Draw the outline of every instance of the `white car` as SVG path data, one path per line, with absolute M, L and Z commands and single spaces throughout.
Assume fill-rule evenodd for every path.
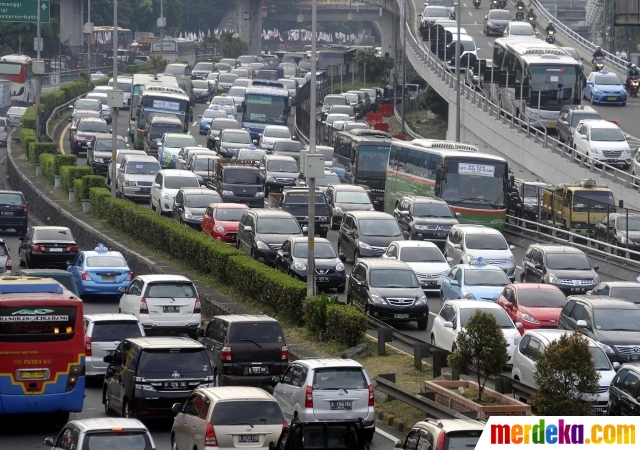
M 238 86 L 232 86 L 228 91 L 227 95 L 233 99 L 236 105 L 236 112 L 242 112 L 242 106 L 244 102 L 246 90 L 246 87 Z
M 8 110 L 5 117 L 8 119 L 12 127 L 18 126 L 20 123 L 21 117 L 25 114 L 27 107 L 12 106 Z
M 275 142 L 282 141 L 287 141 L 292 139 L 292 136 L 288 127 L 287 126 L 273 125 L 267 125 L 264 129 L 260 135 L 258 146 L 261 148 L 268 151 L 273 149 Z
M 498 230 L 480 225 L 473 225 L 466 224 L 453 226 L 446 240 L 444 250 L 444 256 L 451 265 L 462 264 L 472 264 L 478 262 L 488 265 L 494 265 L 502 268 L 511 281 L 515 281 L 516 271 L 516 265 L 512 251 L 515 247 L 509 245 L 503 236 Z
M 433 242 L 425 241 L 392 241 L 386 252 L 382 255 L 382 259 L 388 259 L 399 260 L 407 263 L 415 273 L 424 291 L 439 291 L 442 281 L 443 276 L 451 269 L 439 248 Z
M 117 191 L 123 199 L 132 198 L 147 198 L 150 196 L 151 186 L 160 168 L 158 161 L 155 157 L 148 155 L 128 155 L 122 160 L 120 168 L 117 173 L 116 184 Z
M 636 150 L 632 163 L 632 169 L 631 171 L 633 176 L 640 176 L 640 150 L 636 149 Z
M 326 125 L 332 127 L 334 126 L 334 122 L 339 120 L 344 121 L 349 121 L 353 120 L 349 117 L 349 115 L 341 113 L 338 113 L 334 114 L 328 114 L 325 121 Z
M 119 302 L 119 313 L 131 314 L 137 318 L 146 332 L 153 330 L 165 332 L 187 333 L 194 339 L 201 320 L 201 304 L 195 285 L 187 278 L 181 275 L 159 274 L 137 276 L 127 288 L 119 288 L 122 295 Z
M 451 352 L 459 332 L 464 329 L 472 315 L 478 310 L 492 314 L 501 328 L 507 343 L 507 351 L 509 358 L 508 364 L 512 364 L 515 349 L 518 345 L 521 336 L 519 330 L 523 325 L 519 323 L 516 325 L 501 306 L 496 303 L 483 301 L 471 300 L 448 300 L 443 303 L 442 308 L 433 321 L 431 336 L 431 344 Z
M 189 134 L 177 133 L 164 133 L 158 143 L 158 159 L 162 167 L 167 169 L 176 168 L 176 159 L 179 152 L 186 147 L 197 147 L 198 145 L 194 137 Z
M 98 91 L 92 91 L 86 95 L 85 99 L 95 99 L 101 102 L 101 110 L 100 114 L 103 119 L 109 124 L 112 120 L 112 114 L 111 109 L 108 104 L 108 95 L 106 92 Z
M 574 149 L 598 161 L 612 165 L 622 165 L 624 169 L 628 169 L 632 162 L 632 158 L 629 145 L 627 140 L 628 138 L 617 125 L 606 120 L 601 119 L 599 120 L 581 120 L 575 129 L 573 137 Z
M 174 169 L 162 169 L 157 173 L 151 188 L 150 203 L 151 209 L 161 215 L 170 215 L 173 210 L 174 199 L 180 188 L 187 187 L 201 187 L 196 174 L 190 171 Z
M 211 101 L 209 107 L 211 109 L 214 105 L 231 106 L 236 110 L 236 105 L 234 99 L 230 97 L 226 96 L 215 96 Z
M 540 329 L 538 330 L 527 330 L 522 337 L 519 344 L 515 350 L 511 378 L 535 389 L 539 388 L 534 380 L 535 365 L 538 358 L 552 342 L 558 339 L 565 334 L 571 334 L 570 330 Z M 598 391 L 590 414 L 597 415 L 605 415 L 609 398 L 609 387 L 620 365 L 617 361 L 612 365 L 608 357 L 598 343 L 587 336 L 582 335 L 589 341 L 589 347 L 596 369 L 600 375 Z
M 99 71 L 96 72 L 92 73 L 91 72 L 90 79 L 92 81 L 96 81 L 106 78 L 106 74 L 103 73 Z
M 119 169 L 122 161 L 126 155 L 146 155 L 146 152 L 141 150 L 127 149 L 117 149 L 116 158 L 116 174 Z M 112 166 L 113 160 L 110 161 L 108 171 L 106 179 L 106 185 L 109 186 L 111 185 L 111 176 L 113 168 Z
M 532 38 L 536 39 L 536 33 L 532 25 L 526 22 L 522 22 L 512 21 L 506 27 L 503 33 L 504 38 L 505 37 Z

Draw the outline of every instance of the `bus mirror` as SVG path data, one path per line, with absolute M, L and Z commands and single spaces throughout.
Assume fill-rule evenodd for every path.
M 68 109 L 69 108 L 70 109 L 74 109 L 74 106 L 73 105 L 69 105 Z
M 456 211 L 455 216 L 458 220 L 459 219 L 461 218 L 461 213 L 457 212 Z
M 53 447 L 54 446 L 54 442 L 52 437 L 47 437 L 46 439 L 45 437 L 44 444 L 47 446 Z

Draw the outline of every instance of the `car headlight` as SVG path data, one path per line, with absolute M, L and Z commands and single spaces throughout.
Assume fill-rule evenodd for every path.
M 124 184 L 126 186 L 136 186 L 137 183 L 134 181 L 125 181 Z
M 630 150 L 628 149 L 624 149 L 623 152 L 623 154 L 630 154 Z
M 598 154 L 602 154 L 602 151 L 596 148 L 593 148 L 592 146 L 591 151 L 594 153 Z
M 596 93 L 601 93 L 602 91 L 598 89 L 598 88 L 594 86 L 592 89 L 593 92 Z
M 185 211 L 184 215 L 186 219 L 191 219 L 193 218 L 193 214 L 191 212 L 187 211 Z
M 300 262 L 295 262 L 294 265 L 294 269 L 297 270 L 302 271 L 306 271 L 307 268 L 306 265 Z
M 334 270 L 339 271 L 344 271 L 345 269 L 345 267 L 343 263 L 341 263 L 343 262 L 339 263 L 335 266 Z
M 385 299 L 382 297 L 371 293 L 370 298 L 372 302 L 373 303 L 379 305 L 383 305 L 387 303 Z
M 198 180 L 198 181 L 202 181 L 204 180 L 202 176 L 197 174 L 196 175 L 196 176 Z
M 535 318 L 528 314 L 525 313 L 520 316 L 522 320 L 535 324 L 537 324 L 539 323 Z
M 612 348 L 611 346 L 607 345 L 602 343 L 596 342 L 602 349 L 605 353 L 610 354 L 615 354 L 615 352 Z
M 493 23 L 489 22 L 486 24 L 490 27 L 493 27 L 495 25 Z
M 94 161 L 97 163 L 104 163 L 104 159 L 102 158 L 94 158 Z
M 139 390 L 148 391 L 156 391 L 156 390 L 153 386 L 149 385 L 135 384 L 135 388 Z
M 520 336 L 518 335 L 514 337 L 514 347 L 517 347 L 519 343 L 520 339 Z
M 162 198 L 168 200 L 173 200 L 173 197 L 167 193 L 163 193 Z
M 559 282 L 559 281 L 558 277 L 552 274 L 548 274 L 548 282 L 552 284 L 558 284 Z
M 600 282 L 599 276 L 596 274 L 594 278 L 593 283 L 595 285 L 599 284 Z
M 417 299 L 414 305 L 418 306 L 427 304 L 427 299 L 425 295 L 424 295 Z
M 225 233 L 225 229 L 221 225 L 217 225 L 214 227 L 215 231 L 216 231 L 220 233 Z
M 255 193 L 255 197 L 264 197 L 264 193 L 263 191 L 259 191 Z
M 267 177 L 267 181 L 270 182 L 275 182 L 275 178 L 273 176 L 269 175 Z
M 423 225 L 414 225 L 414 228 L 417 230 L 427 230 L 427 226 Z
M 232 196 L 234 195 L 233 191 L 223 190 L 222 193 L 223 196 Z
M 474 255 L 467 254 L 469 255 L 467 255 L 468 261 L 469 265 L 470 264 L 474 262 L 475 262 L 476 258 Z
M 368 244 L 364 242 L 360 241 L 359 241 L 358 245 L 362 248 L 368 250 L 372 250 L 372 247 Z
M 618 236 L 617 240 L 618 240 L 620 244 L 625 244 L 627 243 L 627 239 L 626 237 L 621 235 L 622 236 Z
M 343 214 L 344 211 L 339 207 L 335 207 L 334 212 L 338 214 Z
M 511 264 L 515 264 L 515 259 L 513 255 L 508 258 L 508 263 Z
M 474 300 L 476 299 L 474 295 L 471 292 L 463 291 L 462 294 L 463 297 L 468 300 Z
M 269 250 L 270 248 L 265 242 L 261 241 L 256 241 L 256 247 L 261 250 Z

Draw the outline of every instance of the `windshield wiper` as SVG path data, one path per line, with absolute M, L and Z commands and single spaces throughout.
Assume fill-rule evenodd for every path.
M 242 339 L 239 341 L 244 342 L 251 342 L 258 346 L 260 348 L 262 348 L 262 346 L 255 341 L 251 339 Z
M 237 425 L 247 425 L 251 427 L 252 428 L 254 428 L 254 425 L 248 422 L 242 422 L 238 423 L 231 424 L 232 426 Z M 264 420 L 263 418 L 262 420 Z

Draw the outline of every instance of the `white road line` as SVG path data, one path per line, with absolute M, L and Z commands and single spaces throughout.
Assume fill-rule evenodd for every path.
M 464 8 L 467 8 L 467 6 L 464 2 L 463 4 Z
M 376 428 L 376 433 L 381 435 L 382 437 L 386 438 L 391 441 L 394 442 L 398 441 L 399 439 L 392 435 L 384 431 L 377 427 Z
M 476 21 L 473 22 L 475 23 L 473 24 L 478 25 L 478 22 Z
M 520 266 L 516 266 L 517 269 L 522 270 L 522 267 Z
M 198 122 L 194 122 L 192 125 L 192 127 L 195 127 Z
M 472 12 L 468 12 L 470 16 L 472 16 Z

